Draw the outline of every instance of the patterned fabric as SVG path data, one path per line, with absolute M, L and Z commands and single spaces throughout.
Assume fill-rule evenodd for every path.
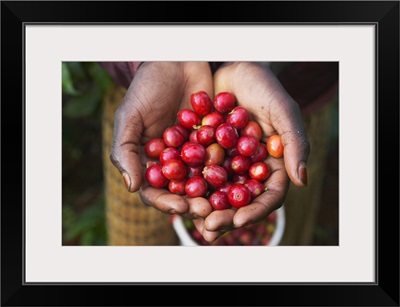
M 138 68 L 142 62 L 100 62 L 100 65 L 109 73 L 116 83 L 126 88 L 128 88 Z

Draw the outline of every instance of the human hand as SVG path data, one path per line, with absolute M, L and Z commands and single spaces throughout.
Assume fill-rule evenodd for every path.
M 208 62 L 145 62 L 139 68 L 123 100 L 115 113 L 114 122 L 114 132 L 111 150 L 110 159 L 122 175 L 129 192 L 139 191 L 142 200 L 146 205 L 150 205 L 162 212 L 168 214 L 176 213 L 188 218 L 204 218 L 213 210 L 206 198 L 187 198 L 171 193 L 166 189 L 153 188 L 145 183 L 144 172 L 146 168 L 146 164 L 149 159 L 144 152 L 144 145 L 150 139 L 162 137 L 164 130 L 177 122 L 177 114 L 180 109 L 190 108 L 190 95 L 194 92 L 201 90 L 205 91 L 213 98 L 212 74 Z
M 284 147 L 284 155 L 282 159 L 277 159 L 270 156 L 265 161 L 270 167 L 271 175 L 265 183 L 266 191 L 255 199 L 247 206 L 237 209 L 215 210 L 204 219 L 194 219 L 195 226 L 208 242 L 212 242 L 228 230 L 259 222 L 283 204 L 289 187 L 290 181 L 299 187 L 307 185 L 307 179 L 306 164 L 310 150 L 310 146 L 302 122 L 301 114 L 298 105 L 287 93 L 279 81 L 264 63 L 237 62 L 225 64 L 217 70 L 214 76 L 214 88 L 215 94 L 222 92 L 231 92 L 236 96 L 237 104 L 246 108 L 254 119 L 259 123 L 263 131 L 264 138 L 261 142 L 265 144 L 268 137 L 274 134 L 280 134 Z

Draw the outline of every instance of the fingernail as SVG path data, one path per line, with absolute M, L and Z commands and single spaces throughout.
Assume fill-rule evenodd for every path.
M 307 173 L 306 164 L 303 162 L 302 161 L 299 165 L 298 171 L 299 175 L 299 179 L 305 187 L 306 185 L 307 187 Z
M 129 192 L 130 190 L 131 183 L 129 175 L 125 172 L 123 174 L 122 172 L 123 179 L 126 187 Z

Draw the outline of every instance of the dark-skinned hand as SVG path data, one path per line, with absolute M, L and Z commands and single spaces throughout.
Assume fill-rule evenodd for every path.
M 254 120 L 260 124 L 265 137 L 260 141 L 265 144 L 268 137 L 274 134 L 280 134 L 284 147 L 284 157 L 278 159 L 271 156 L 267 156 L 266 162 L 270 168 L 271 174 L 265 183 L 266 191 L 255 199 L 247 206 L 237 209 L 216 210 L 212 212 L 204 219 L 194 219 L 195 226 L 208 242 L 213 242 L 225 232 L 240 227 L 259 222 L 265 218 L 273 211 L 281 207 L 284 202 L 289 187 L 290 181 L 300 187 L 307 185 L 307 179 L 306 164 L 310 150 L 310 146 L 302 122 L 302 118 L 298 105 L 288 94 L 266 63 L 234 62 L 236 63 L 225 64 L 217 70 L 214 76 L 214 90 L 215 94 L 222 92 L 231 92 L 236 96 L 237 104 L 246 108 Z
M 128 191 L 133 192 L 139 191 L 142 201 L 147 204 L 166 214 L 178 214 L 187 218 L 205 218 L 212 210 L 210 203 L 202 197 L 188 198 L 171 193 L 166 189 L 160 189 L 149 186 L 144 179 L 144 175 L 148 158 L 144 152 L 144 145 L 150 139 L 162 137 L 164 130 L 177 123 L 177 114 L 179 110 L 191 108 L 190 101 L 190 95 L 194 92 L 201 90 L 206 91 L 210 97 L 213 97 L 212 73 L 208 62 L 145 62 L 138 69 L 127 92 L 115 114 L 114 121 L 114 131 L 110 159 L 122 175 Z

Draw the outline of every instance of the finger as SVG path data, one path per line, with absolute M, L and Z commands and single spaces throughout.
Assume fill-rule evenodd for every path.
M 127 104 L 125 99 L 115 113 L 114 122 L 113 140 L 111 146 L 110 159 L 114 166 L 116 167 L 123 177 L 126 187 L 129 192 L 134 192 L 138 190 L 142 182 L 142 169 L 139 156 L 139 145 L 140 139 L 143 129 L 142 122 L 139 114 L 134 109 L 127 111 Z
M 289 98 L 286 103 L 282 103 L 280 104 L 282 111 L 278 113 L 277 119 L 274 126 L 281 137 L 282 143 L 284 147 L 284 153 L 283 157 L 285 164 L 286 170 L 292 182 L 297 186 L 307 186 L 307 174 L 306 167 L 308 158 L 310 151 L 310 145 L 301 119 L 302 119 L 298 104 Z
M 211 99 L 213 99 L 214 93 L 213 82 L 212 77 L 212 73 L 208 62 L 186 62 L 185 65 L 185 75 L 187 80 L 186 85 L 185 91 L 182 100 L 183 106 L 191 109 L 190 100 L 190 95 L 198 91 L 204 91 L 208 94 Z
M 267 217 L 272 212 L 282 206 L 289 187 L 289 179 L 282 161 L 271 157 L 269 157 L 266 161 L 271 170 L 271 175 L 265 183 L 265 192 L 253 200 L 252 203 L 247 206 L 238 209 L 233 219 L 233 223 L 235 227 L 241 227 L 259 222 Z
M 186 214 L 189 210 L 189 205 L 185 198 L 181 196 L 171 193 L 165 189 L 154 188 L 149 186 L 142 186 L 139 190 L 139 194 L 144 204 L 149 205 L 166 214 L 175 214 L 182 215 Z
M 195 219 L 202 218 L 206 218 L 212 211 L 212 207 L 208 200 L 202 197 L 196 197 L 194 198 L 186 198 L 186 200 L 189 204 L 189 208 L 188 213 L 192 218 L 197 218 Z
M 217 94 L 221 92 L 233 92 L 232 87 L 232 76 L 234 75 L 235 69 L 235 65 L 231 65 L 234 63 L 227 63 L 229 62 L 222 64 L 220 68 L 217 70 L 213 76 L 213 79 L 214 93 Z
M 204 224 L 204 219 L 197 219 L 193 221 L 196 228 L 206 241 L 210 243 L 214 242 L 216 240 L 226 232 L 222 231 L 209 231 L 205 229 Z
M 204 228 L 208 231 L 214 232 L 217 231 L 223 231 L 225 232 L 234 228 L 233 219 L 234 216 L 236 212 L 236 210 L 232 209 L 227 209 L 223 210 L 216 210 L 211 213 L 210 214 L 205 220 L 204 224 Z

